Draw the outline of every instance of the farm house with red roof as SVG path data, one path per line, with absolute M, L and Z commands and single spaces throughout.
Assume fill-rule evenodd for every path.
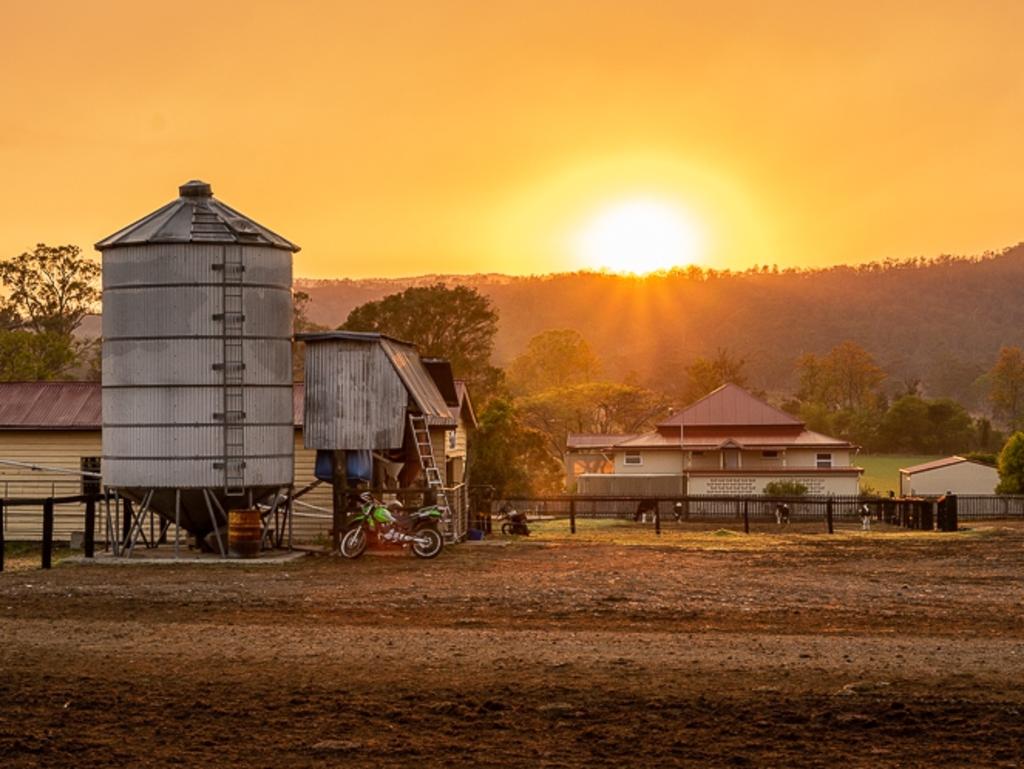
M 655 431 L 638 435 L 568 435 L 566 455 L 568 478 L 581 494 L 628 495 L 746 495 L 762 493 L 765 485 L 773 481 L 794 481 L 804 484 L 812 495 L 857 495 L 862 469 L 851 464 L 857 447 L 852 443 L 808 430 L 804 422 L 758 398 L 735 384 L 726 384 L 656 425 Z

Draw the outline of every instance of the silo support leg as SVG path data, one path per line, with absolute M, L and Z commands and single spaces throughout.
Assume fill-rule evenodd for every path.
M 226 557 L 226 553 L 220 532 L 220 528 L 217 523 L 217 519 L 213 509 L 213 504 L 217 504 L 218 508 L 221 508 L 216 499 L 210 494 L 208 490 L 204 489 L 203 494 L 205 500 L 214 534 L 217 542 L 218 548 L 222 557 Z
M 150 490 L 144 497 L 134 517 L 129 529 L 129 533 L 124 542 L 122 548 L 123 553 L 127 556 L 130 556 L 137 541 L 141 537 L 144 543 L 148 544 L 148 540 L 145 535 L 143 528 L 144 523 L 147 515 L 151 515 L 150 506 L 154 491 Z
M 261 548 L 271 548 L 275 547 L 276 521 L 277 521 L 279 508 L 288 489 L 283 488 L 279 488 L 276 492 L 271 506 L 260 505 L 262 525 L 261 542 Z
M 180 519 L 180 512 L 181 494 L 180 489 L 175 491 L 175 530 L 174 553 L 175 560 L 179 557 L 180 549 L 180 534 L 181 530 Z

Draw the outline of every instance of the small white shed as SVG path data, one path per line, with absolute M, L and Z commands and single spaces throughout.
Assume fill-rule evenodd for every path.
M 996 468 L 976 461 L 957 456 L 952 456 L 907 468 L 900 469 L 900 492 L 902 496 L 937 496 L 950 492 L 957 494 L 993 494 L 999 480 Z

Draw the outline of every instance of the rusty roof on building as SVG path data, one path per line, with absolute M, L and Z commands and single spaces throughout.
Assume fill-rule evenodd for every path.
M 771 405 L 735 384 L 727 383 L 658 424 L 658 427 L 681 427 L 685 430 L 687 426 L 772 427 L 802 427 L 804 423 L 797 418 Z
M 0 430 L 102 430 L 102 388 L 100 382 L 60 382 L 35 381 L 31 382 L 0 383 Z M 304 388 L 303 383 L 296 383 L 293 388 L 293 419 L 295 427 L 302 427 Z
M 110 248 L 148 244 L 214 243 L 268 246 L 298 253 L 300 247 L 213 197 L 211 185 L 198 180 L 192 180 L 179 187 L 179 197 L 153 212 L 96 243 L 96 249 L 102 251 Z
M 102 400 L 100 382 L 48 382 L 24 382 L 0 383 L 0 429 L 11 430 L 100 430 L 102 422 Z

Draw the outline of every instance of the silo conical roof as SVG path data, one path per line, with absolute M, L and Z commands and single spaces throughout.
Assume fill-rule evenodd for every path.
M 295 252 L 301 250 L 298 246 L 213 197 L 211 185 L 198 180 L 192 180 L 179 187 L 180 196 L 166 205 L 98 242 L 95 246 L 100 251 L 116 247 L 160 243 L 232 243 L 269 246 Z

